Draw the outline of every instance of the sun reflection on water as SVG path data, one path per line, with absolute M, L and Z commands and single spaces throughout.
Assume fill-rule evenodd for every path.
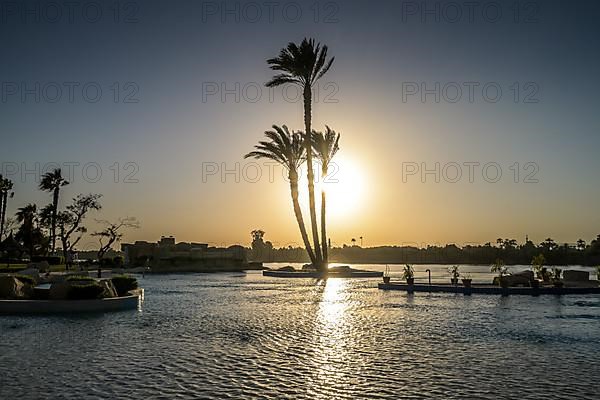
M 348 314 L 350 304 L 347 279 L 333 278 L 323 282 L 322 294 L 317 314 L 314 333 L 315 343 L 314 363 L 315 373 L 310 397 L 321 399 L 330 398 L 335 393 L 324 393 L 323 387 L 334 388 L 341 388 L 350 384 L 352 373 L 349 369 L 348 359 L 352 356 L 350 352 L 354 338 L 352 322 Z

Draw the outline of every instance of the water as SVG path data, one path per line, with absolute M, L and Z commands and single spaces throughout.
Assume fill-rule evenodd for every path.
M 147 289 L 141 311 L 76 316 L 28 317 L 0 316 L 0 399 L 32 398 L 100 399 L 179 398 L 228 399 L 389 399 L 408 398 L 551 399 L 600 398 L 600 296 L 516 296 L 508 297 L 390 292 L 376 290 L 377 279 L 358 280 L 332 279 L 325 283 L 312 280 L 265 278 L 258 271 L 245 274 L 147 276 L 139 281 Z M 449 279 L 444 267 L 431 267 L 437 280 Z M 425 279 L 424 266 L 420 266 L 416 278 Z M 485 266 L 473 279 L 484 278 Z M 399 275 L 399 266 L 394 268 L 393 275 Z

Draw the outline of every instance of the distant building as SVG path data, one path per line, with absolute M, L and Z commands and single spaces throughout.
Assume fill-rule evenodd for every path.
M 176 243 L 175 238 L 163 236 L 158 242 L 137 241 L 132 244 L 122 244 L 121 248 L 124 255 L 124 260 L 126 264 L 134 266 L 151 266 L 153 270 L 191 270 L 218 269 L 235 269 L 247 266 L 246 248 L 236 245 L 225 248 L 210 247 L 205 243 L 188 243 L 184 242 Z

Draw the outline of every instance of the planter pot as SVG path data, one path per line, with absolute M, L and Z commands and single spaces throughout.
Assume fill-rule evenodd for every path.
M 462 279 L 463 286 L 467 288 L 470 288 L 472 284 L 472 279 Z
M 389 276 L 385 276 L 383 277 L 383 281 L 385 284 L 389 284 L 390 282 L 390 278 Z
M 458 283 L 458 278 L 452 278 L 451 280 L 451 284 L 453 285 L 457 285 Z
M 507 288 L 509 287 L 509 281 L 503 277 L 502 276 L 499 280 L 499 283 L 501 287 L 506 289 Z
M 530 286 L 535 289 L 539 289 L 540 285 L 540 281 L 536 279 L 535 279 L 531 281 L 530 282 Z
M 406 280 L 408 285 L 413 285 L 414 283 L 414 278 L 407 278 Z
M 564 286 L 564 282 L 563 282 L 559 280 L 557 280 L 553 281 L 553 283 L 554 287 L 558 288 L 562 288 Z

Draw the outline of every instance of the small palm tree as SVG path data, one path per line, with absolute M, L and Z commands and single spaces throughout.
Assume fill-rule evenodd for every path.
M 8 198 L 12 198 L 14 196 L 14 192 L 12 192 L 13 186 L 13 182 L 7 178 L 3 178 L 0 174 L 0 240 L 2 240 L 4 234 L 4 230 L 6 222 L 6 211 Z
M 17 221 L 22 224 L 21 231 L 23 235 L 25 240 L 22 240 L 28 242 L 29 251 L 29 255 L 31 258 L 34 254 L 34 233 L 35 225 L 37 218 L 37 206 L 31 203 L 27 205 L 18 209 L 17 214 L 16 212 Z
M 326 126 L 326 131 L 325 133 L 313 131 L 312 138 L 313 144 L 313 148 L 316 157 L 321 163 L 321 169 L 322 179 L 325 179 L 328 173 L 329 166 L 333 158 L 339 149 L 339 143 L 340 135 Z M 326 226 L 326 194 L 325 187 L 323 184 L 321 194 L 321 229 L 322 249 L 323 261 L 326 265 L 328 261 L 328 252 Z
M 53 194 L 53 198 L 52 207 L 53 205 L 51 220 L 51 250 L 54 254 L 56 239 L 56 227 L 58 208 L 60 188 L 70 183 L 62 177 L 61 169 L 59 168 L 43 175 L 39 185 L 39 189 Z
M 273 125 L 273 130 L 264 132 L 269 141 L 261 141 L 255 146 L 255 150 L 245 155 L 245 158 L 266 159 L 272 160 L 282 165 L 288 170 L 288 174 L 294 211 L 303 241 L 313 265 L 317 265 L 317 260 L 313 251 L 305 226 L 298 198 L 299 194 L 298 187 L 298 169 L 305 160 L 305 150 L 301 132 L 290 132 L 285 124 L 281 127 Z
M 272 87 L 288 84 L 299 85 L 303 90 L 305 134 L 304 142 L 308 174 L 308 184 L 309 204 L 313 239 L 317 262 L 316 267 L 322 270 L 324 269 L 322 256 L 320 248 L 316 212 L 314 189 L 314 175 L 312 162 L 311 141 L 309 137 L 312 131 L 311 127 L 312 111 L 312 87 L 330 68 L 335 58 L 327 59 L 328 46 L 322 46 L 313 39 L 305 39 L 298 45 L 290 41 L 287 47 L 281 50 L 279 56 L 266 60 L 272 70 L 279 71 L 265 86 Z

